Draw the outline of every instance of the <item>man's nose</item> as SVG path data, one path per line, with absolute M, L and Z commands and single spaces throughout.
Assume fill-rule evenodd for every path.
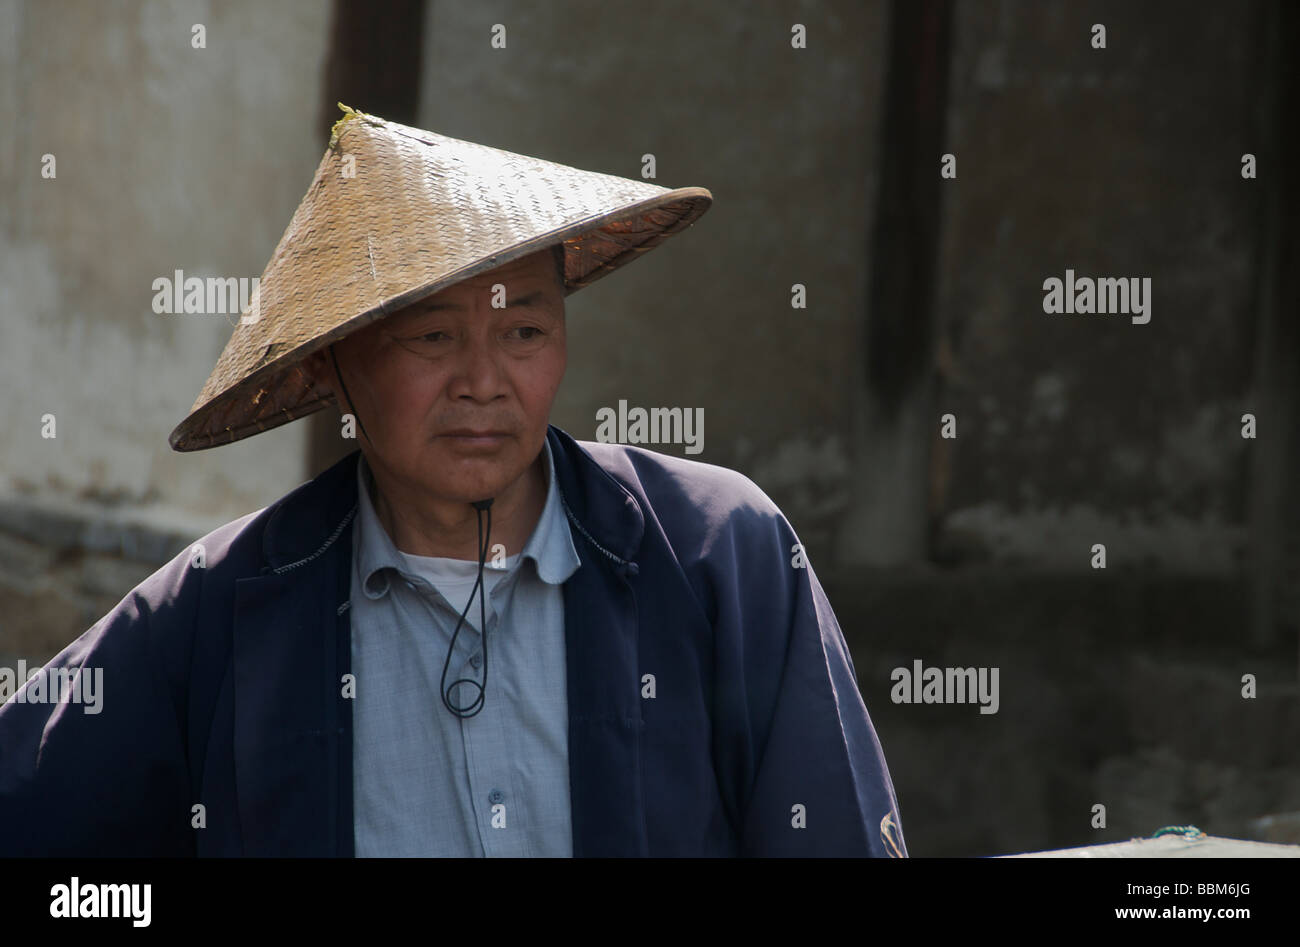
M 455 376 L 452 380 L 452 390 L 448 393 L 455 398 L 466 398 L 478 402 L 488 402 L 503 394 L 503 375 L 499 360 L 503 356 L 487 333 L 469 333 L 459 355 Z

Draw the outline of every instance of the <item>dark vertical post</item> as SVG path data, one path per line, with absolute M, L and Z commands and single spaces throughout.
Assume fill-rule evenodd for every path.
M 337 102 L 405 124 L 414 124 L 417 115 L 426 0 L 391 0 L 378 4 L 362 0 L 333 0 L 330 48 L 325 62 L 320 120 L 322 148 L 335 121 L 342 115 Z M 358 443 L 341 439 L 337 413 L 329 409 L 310 417 L 309 470 L 313 476 L 355 449 Z
M 939 278 L 941 201 L 944 182 L 939 175 L 944 151 L 953 9 L 949 0 L 896 0 L 891 4 L 887 62 L 881 110 L 878 187 L 874 210 L 872 252 L 864 327 L 863 387 L 854 422 L 857 461 L 876 467 L 866 486 L 874 495 L 890 497 L 888 506 L 860 504 L 848 511 L 842 540 L 844 561 L 860 564 L 895 565 L 934 555 L 933 534 L 947 479 L 947 442 L 938 440 L 934 408 L 938 401 L 936 284 Z
M 940 170 L 946 112 L 951 16 L 949 0 L 896 0 L 892 3 L 890 50 L 882 124 L 881 164 L 873 246 L 874 258 L 867 339 L 867 382 L 885 415 L 895 415 L 903 398 L 929 377 L 932 368 L 933 306 L 939 238 Z

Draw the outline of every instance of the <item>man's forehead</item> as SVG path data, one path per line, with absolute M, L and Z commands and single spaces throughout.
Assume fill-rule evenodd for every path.
M 498 283 L 505 285 L 509 292 L 527 282 L 529 285 L 555 282 L 554 267 L 547 259 L 527 258 L 512 261 L 459 282 L 431 296 L 429 300 L 467 296 L 491 290 Z
M 555 268 L 550 249 L 540 253 L 512 261 L 459 282 L 412 304 L 389 317 L 389 323 L 405 318 L 411 318 L 435 311 L 466 309 L 478 295 L 492 293 L 497 284 L 504 286 L 508 305 L 543 301 L 556 286 Z

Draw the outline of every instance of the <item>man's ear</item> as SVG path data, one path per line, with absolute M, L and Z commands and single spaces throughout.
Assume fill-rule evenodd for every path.
M 324 351 L 316 351 L 303 360 L 301 367 L 302 371 L 311 379 L 313 385 L 326 388 L 332 394 L 334 389 L 332 373 L 328 368 L 326 355 Z

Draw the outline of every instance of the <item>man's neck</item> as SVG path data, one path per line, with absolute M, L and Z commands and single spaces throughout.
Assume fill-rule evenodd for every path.
M 418 491 L 407 490 L 400 482 L 381 483 L 385 478 L 367 461 L 371 472 L 370 495 L 377 516 L 398 550 L 409 555 L 477 561 L 480 538 L 478 528 L 480 514 L 468 503 L 432 501 Z M 547 462 L 544 450 L 523 474 L 492 501 L 490 546 L 502 544 L 508 557 L 519 553 L 535 529 L 545 506 L 547 484 L 544 466 Z M 490 547 L 486 558 L 494 558 Z

